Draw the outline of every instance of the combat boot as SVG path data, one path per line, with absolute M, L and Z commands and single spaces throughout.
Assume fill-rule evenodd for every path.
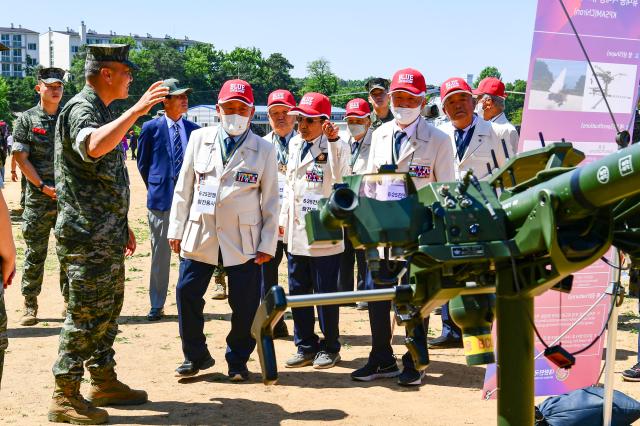
M 23 326 L 32 326 L 38 323 L 37 316 L 38 306 L 36 297 L 25 297 L 24 308 L 24 313 L 19 323 Z
M 117 376 L 114 370 L 107 370 L 105 371 L 90 371 L 91 375 L 91 385 L 87 399 L 96 407 L 111 405 L 137 405 L 146 403 L 148 399 L 147 394 L 144 390 L 134 390 L 125 384 L 117 380 Z
M 83 398 L 79 391 L 80 387 L 80 382 L 75 382 L 60 384 L 56 381 L 56 384 L 48 414 L 48 421 L 53 422 L 86 425 L 102 424 L 107 422 L 109 418 L 107 411 L 102 409 L 96 408 Z

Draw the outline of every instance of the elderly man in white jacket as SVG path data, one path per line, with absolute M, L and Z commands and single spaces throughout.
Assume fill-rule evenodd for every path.
M 290 295 L 336 292 L 341 254 L 344 249 L 343 241 L 337 244 L 325 243 L 309 245 L 305 225 L 305 216 L 309 211 L 317 209 L 319 200 L 330 196 L 334 182 L 342 182 L 342 177 L 349 173 L 349 150 L 346 144 L 339 136 L 339 128 L 329 121 L 331 114 L 331 103 L 326 95 L 311 92 L 304 95 L 297 106 L 288 113 L 297 116 L 299 134 L 290 141 L 285 194 L 281 211 L 281 223 L 286 223 L 289 288 Z M 294 342 L 297 347 L 296 353 L 286 361 L 286 367 L 293 368 L 312 364 L 317 369 L 333 367 L 340 359 L 339 324 L 339 306 L 319 306 L 317 310 L 321 330 L 324 338 L 320 339 L 314 332 L 314 311 L 312 307 L 292 309 L 294 325 Z
M 191 376 L 214 365 L 214 361 L 207 347 L 204 332 L 203 299 L 215 265 L 223 265 L 228 275 L 229 303 L 232 310 L 231 329 L 227 337 L 226 359 L 230 381 L 245 381 L 248 377 L 247 362 L 256 344 L 250 333 L 250 328 L 260 300 L 260 265 L 274 257 L 277 242 L 279 201 L 277 179 L 276 151 L 273 145 L 253 133 L 248 125 L 254 112 L 252 87 L 244 80 L 229 80 L 221 87 L 216 108 L 221 117 L 221 126 L 203 128 L 192 132 L 173 197 L 168 234 L 170 247 L 181 256 L 179 283 L 176 292 L 180 332 L 185 361 L 175 370 L 180 377 Z

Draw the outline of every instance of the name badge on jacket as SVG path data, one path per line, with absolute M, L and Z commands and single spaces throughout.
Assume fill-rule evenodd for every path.
M 323 182 L 323 172 L 321 169 L 317 169 L 313 169 L 306 172 L 306 179 L 308 182 L 312 182 L 316 183 Z
M 431 166 L 425 165 L 410 164 L 409 167 L 409 174 L 411 177 L 422 178 L 426 178 L 430 177 L 431 173 Z
M 240 172 L 236 172 L 235 181 L 238 182 L 248 183 L 253 184 L 257 183 L 258 178 L 258 174 L 256 173 L 246 172 L 242 172 L 238 171 Z

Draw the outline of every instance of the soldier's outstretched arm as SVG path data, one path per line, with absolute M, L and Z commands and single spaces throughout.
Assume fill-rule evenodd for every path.
M 11 282 L 11 280 L 15 272 L 15 265 L 16 251 L 12 233 L 11 223 L 7 206 L 1 191 L 0 192 L 0 256 L 2 275 L 2 282 L 5 289 Z
M 163 100 L 170 90 L 166 87 L 160 87 L 163 81 L 157 81 L 150 86 L 136 104 L 122 114 L 119 118 L 92 131 L 87 140 L 85 140 L 87 154 L 93 158 L 100 158 L 114 149 L 120 142 L 127 132 L 135 123 L 138 118 L 148 113 L 151 108 Z

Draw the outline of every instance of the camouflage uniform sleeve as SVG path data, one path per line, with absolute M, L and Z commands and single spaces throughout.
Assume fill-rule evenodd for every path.
M 97 158 L 93 158 L 87 154 L 87 142 L 90 136 L 96 129 L 100 127 L 98 115 L 93 107 L 87 103 L 80 103 L 71 109 L 69 116 L 69 136 L 71 140 L 73 149 L 85 162 L 98 162 L 103 157 Z
M 25 152 L 29 153 L 31 149 L 29 138 L 29 132 L 32 131 L 30 124 L 30 121 L 24 112 L 17 120 L 14 126 L 13 137 L 12 153 L 19 152 Z

